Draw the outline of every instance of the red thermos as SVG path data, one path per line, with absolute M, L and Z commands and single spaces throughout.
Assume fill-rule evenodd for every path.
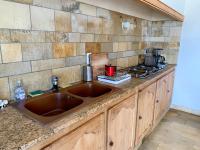
M 114 76 L 116 73 L 116 68 L 118 67 L 114 66 L 111 66 L 111 64 L 109 65 L 105 65 L 105 75 L 108 76 Z

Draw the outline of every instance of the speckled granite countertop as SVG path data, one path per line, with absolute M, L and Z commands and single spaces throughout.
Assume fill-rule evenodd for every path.
M 132 79 L 125 82 L 119 85 L 114 85 L 117 87 L 122 89 L 116 92 L 111 95 L 102 97 L 90 104 L 86 106 L 86 105 L 76 112 L 68 115 L 50 124 L 45 126 L 41 124 L 37 121 L 35 121 L 27 117 L 23 114 L 11 106 L 9 106 L 3 110 L 0 111 L 0 148 L 1 150 L 24 149 L 28 149 L 37 143 L 43 141 L 49 137 L 61 131 L 77 122 L 102 109 L 106 106 L 123 97 L 129 95 L 135 91 L 153 82 L 158 79 L 166 73 L 172 71 L 175 67 L 175 65 L 169 65 L 166 69 L 146 79 Z

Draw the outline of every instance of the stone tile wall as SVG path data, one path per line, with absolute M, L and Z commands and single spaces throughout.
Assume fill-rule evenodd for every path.
M 181 27 L 181 23 L 172 21 L 153 22 L 134 17 L 124 15 L 114 12 L 77 2 L 73 0 L 0 0 L 0 84 L 0 99 L 13 99 L 14 95 L 13 93 L 17 80 L 21 79 L 27 92 L 35 90 L 46 90 L 51 88 L 51 84 L 50 79 L 52 75 L 57 75 L 60 79 L 61 86 L 66 86 L 74 82 L 82 80 L 82 67 L 85 63 L 85 55 L 87 52 L 98 53 L 108 53 L 111 64 L 122 67 L 126 67 L 138 64 L 138 55 L 143 53 L 144 48 L 153 46 L 157 47 L 161 47 L 165 49 L 164 54 L 171 63 L 176 63 L 176 59 L 178 52 Z M 131 23 L 131 27 L 128 31 L 122 30 L 121 23 L 124 20 L 129 20 Z

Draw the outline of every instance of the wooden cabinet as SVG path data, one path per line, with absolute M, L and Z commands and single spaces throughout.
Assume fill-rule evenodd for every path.
M 172 72 L 158 80 L 157 83 L 156 98 L 155 102 L 154 119 L 154 124 L 156 125 L 162 118 L 168 110 L 171 103 L 172 92 L 173 90 L 174 73 L 175 72 Z
M 144 89 L 139 92 L 138 103 L 137 123 L 136 136 L 136 145 L 138 145 L 146 134 L 148 133 L 152 126 L 153 120 L 154 104 L 156 92 L 156 83 L 153 83 Z
M 120 103 L 108 110 L 108 132 L 107 149 L 110 150 L 132 150 L 134 146 L 135 135 L 136 121 L 137 101 L 137 95 L 134 95 L 132 96 Z
M 139 0 L 149 6 L 162 12 L 170 16 L 179 21 L 183 21 L 184 20 L 184 16 L 175 10 L 164 3 L 162 1 L 158 0 Z
M 45 150 L 130 150 L 137 149 L 140 145 L 144 137 L 148 135 L 154 128 L 164 116 L 168 110 L 171 102 L 172 93 L 173 89 L 174 75 L 174 69 L 173 71 L 166 74 L 166 75 L 149 85 L 144 88 L 140 88 L 139 92 L 123 100 L 117 104 L 110 105 L 105 108 L 99 112 L 100 114 L 72 131 L 66 134 L 52 143 L 43 148 Z
M 66 135 L 44 148 L 44 150 L 104 150 L 105 147 L 104 142 L 104 124 L 104 115 L 102 114 L 98 116 L 89 121 L 81 126 L 75 130 Z

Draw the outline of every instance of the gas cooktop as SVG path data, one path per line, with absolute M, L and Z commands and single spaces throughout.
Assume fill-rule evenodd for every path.
M 167 65 L 165 65 L 165 67 L 161 68 L 154 67 L 150 67 L 143 65 L 139 65 L 135 66 L 127 68 L 127 72 L 130 74 L 131 74 L 132 77 L 144 79 L 154 74 L 155 74 L 164 69 Z

